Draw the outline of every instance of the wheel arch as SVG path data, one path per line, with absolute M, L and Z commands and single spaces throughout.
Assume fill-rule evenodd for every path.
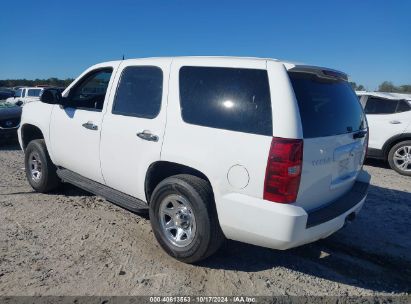
M 34 125 L 27 123 L 22 126 L 21 127 L 21 134 L 22 146 L 23 150 L 25 150 L 30 141 L 37 139 L 45 139 L 44 135 L 40 128 Z
M 196 176 L 201 178 L 205 180 L 209 183 L 214 195 L 213 187 L 208 177 L 204 173 L 199 170 L 192 167 L 173 162 L 165 161 L 156 161 L 150 165 L 146 173 L 145 181 L 144 185 L 146 200 L 149 205 L 151 196 L 156 186 L 164 179 L 174 175 L 181 174 L 188 174 Z
M 383 152 L 384 159 L 386 159 L 387 160 L 389 152 L 393 146 L 403 141 L 410 140 L 411 140 L 411 133 L 402 133 L 404 134 L 396 135 L 387 140 L 384 145 L 382 150 Z

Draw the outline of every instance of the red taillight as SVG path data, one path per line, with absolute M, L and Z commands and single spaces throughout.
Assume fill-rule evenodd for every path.
M 302 167 L 303 149 L 303 139 L 298 139 L 273 138 L 272 141 L 268 158 L 266 172 L 263 199 L 280 203 L 291 203 L 296 201 L 300 183 Z

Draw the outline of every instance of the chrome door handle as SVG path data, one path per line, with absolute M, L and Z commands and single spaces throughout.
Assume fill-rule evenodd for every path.
M 401 124 L 401 121 L 395 120 L 390 121 L 391 124 Z
M 98 126 L 93 123 L 94 122 L 88 121 L 90 122 L 84 123 L 83 122 L 82 126 L 87 129 L 94 130 L 98 130 Z
M 137 133 L 137 136 L 142 139 L 144 140 L 156 142 L 160 139 L 159 138 L 158 136 L 153 134 L 148 130 L 144 130 L 143 132 Z

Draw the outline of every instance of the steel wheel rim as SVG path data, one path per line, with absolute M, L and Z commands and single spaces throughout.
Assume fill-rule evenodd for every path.
M 180 195 L 169 195 L 163 199 L 160 205 L 159 210 L 160 223 L 162 231 L 165 236 L 170 243 L 177 247 L 184 247 L 190 245 L 194 238 L 196 231 L 196 220 L 191 205 L 187 199 Z
M 43 168 L 41 160 L 38 153 L 36 152 L 32 152 L 29 156 L 29 169 L 32 180 L 37 181 L 41 180 Z
M 394 165 L 400 170 L 406 172 L 411 172 L 411 146 L 402 146 L 394 152 L 393 159 Z

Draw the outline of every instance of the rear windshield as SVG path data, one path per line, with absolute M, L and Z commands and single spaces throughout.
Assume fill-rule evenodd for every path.
M 348 82 L 341 80 L 332 80 L 318 77 L 317 75 L 309 73 L 290 72 L 289 74 L 299 107 L 302 122 L 304 138 L 323 137 L 354 132 L 365 128 L 365 115 L 358 99 Z

